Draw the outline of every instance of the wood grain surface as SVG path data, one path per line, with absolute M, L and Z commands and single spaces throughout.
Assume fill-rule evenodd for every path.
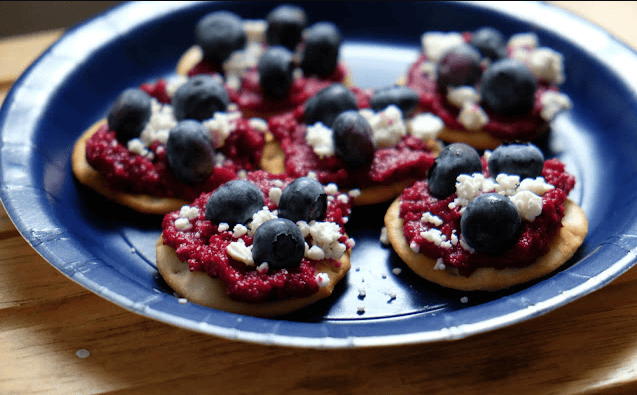
M 21 237 L 4 211 L 0 208 L 0 394 L 361 394 L 608 394 L 637 394 L 637 275 L 637 268 L 632 269 L 604 288 L 543 316 L 495 331 L 459 340 L 432 344 L 349 350 L 311 350 L 247 344 L 195 333 L 145 318 L 105 300 L 71 281 L 46 262 Z M 603 26 L 637 49 L 637 2 L 609 3 L 554 2 Z M 0 41 L 0 101 L 11 84 L 36 56 L 61 35 L 60 30 Z M 8 63 L 15 68 L 2 69 Z

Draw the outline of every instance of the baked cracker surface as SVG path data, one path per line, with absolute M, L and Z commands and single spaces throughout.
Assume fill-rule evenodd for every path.
M 507 268 L 503 269 L 487 268 L 478 268 L 467 278 L 454 273 L 454 269 L 434 270 L 436 260 L 415 252 L 410 248 L 403 234 L 403 220 L 399 217 L 400 207 L 399 197 L 389 207 L 384 220 L 390 243 L 396 252 L 407 265 L 417 274 L 427 280 L 445 287 L 459 290 L 470 291 L 478 290 L 485 291 L 494 291 L 504 289 L 542 277 L 554 271 L 571 258 L 582 243 L 588 231 L 588 223 L 584 212 L 578 205 L 569 199 L 565 203 L 565 214 L 562 220 L 562 227 L 550 245 L 550 249 L 548 253 L 540 257 L 530 265 L 520 268 Z
M 210 277 L 207 273 L 196 271 L 190 271 L 188 263 L 179 261 L 175 249 L 164 244 L 161 235 L 156 244 L 156 256 L 157 268 L 168 285 L 182 297 L 193 303 L 228 312 L 253 316 L 268 317 L 290 313 L 312 304 L 331 295 L 336 285 L 346 274 L 350 267 L 350 253 L 348 250 L 339 260 L 340 264 L 339 268 L 327 261 L 317 264 L 317 273 L 325 273 L 329 275 L 330 281 L 328 285 L 319 288 L 318 292 L 306 297 L 259 303 L 250 303 L 233 300 L 227 295 L 225 285 L 221 279 Z

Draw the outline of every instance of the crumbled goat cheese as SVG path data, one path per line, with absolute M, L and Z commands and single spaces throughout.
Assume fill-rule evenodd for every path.
M 544 177 L 538 177 L 536 178 L 526 178 L 522 180 L 517 188 L 517 192 L 524 191 L 529 191 L 535 194 L 540 196 L 552 189 L 554 189 L 554 186 L 548 183 L 546 183 Z
M 447 237 L 438 229 L 434 228 L 431 228 L 427 230 L 420 233 L 421 236 L 426 240 L 433 243 L 438 246 L 444 248 L 451 248 L 451 242 L 447 241 Z
M 433 79 L 437 79 L 437 66 L 435 62 L 430 61 L 426 61 L 422 63 L 420 67 L 420 71 L 428 75 L 429 78 Z
M 324 187 L 324 191 L 328 194 L 334 195 L 338 193 L 338 188 L 336 184 L 334 183 L 329 183 Z
M 337 196 L 337 200 L 342 203 L 346 204 L 348 203 L 350 199 L 348 195 L 344 194 L 340 194 Z
M 360 298 L 358 299 L 364 299 L 366 295 L 366 289 L 363 287 L 359 287 L 358 291 L 359 293 L 358 297 Z
M 192 207 L 188 205 L 185 205 L 181 207 L 179 214 L 179 216 L 184 218 L 193 219 L 197 218 L 199 214 L 199 211 L 197 207 Z
M 307 173 L 307 177 L 315 180 L 318 180 L 318 176 L 317 176 L 316 172 L 312 171 L 310 171 Z
M 266 262 L 264 262 L 257 266 L 256 269 L 259 273 L 267 273 L 269 270 L 269 264 Z
M 497 181 L 496 192 L 499 194 L 505 196 L 511 196 L 515 194 L 516 190 L 519 185 L 520 181 L 520 177 L 517 175 L 510 175 L 502 173 L 496 176 L 496 183 Z
M 268 122 L 263 119 L 259 118 L 251 118 L 248 122 L 251 127 L 262 132 L 266 132 L 268 131 L 268 127 L 267 123 Z
M 400 268 L 395 268 L 391 270 L 394 275 L 398 275 L 402 273 L 402 269 Z
M 461 174 L 457 177 L 455 186 L 456 188 L 457 198 L 453 200 L 454 207 L 461 206 L 466 206 L 477 196 L 481 193 L 493 191 L 496 187 L 495 183 L 491 179 L 487 179 L 480 173 L 476 173 L 472 175 Z
M 563 67 L 563 58 L 562 54 L 550 48 L 543 47 L 535 49 L 531 54 L 527 64 L 532 73 L 538 78 L 547 82 L 558 85 L 563 83 L 565 79 Z
M 244 180 L 248 179 L 247 178 L 247 171 L 243 170 L 239 170 L 237 173 L 238 178 Z
M 142 141 L 138 138 L 134 138 L 129 140 L 127 144 L 127 148 L 130 152 L 135 153 L 141 156 L 147 157 L 147 158 L 152 160 L 154 156 L 152 152 L 148 150 Z
M 326 273 L 318 273 L 316 276 L 316 280 L 319 286 L 320 287 L 324 287 L 330 284 L 330 278 L 328 274 Z
M 202 122 L 203 126 L 209 131 L 209 137 L 215 148 L 221 148 L 225 143 L 225 141 L 232 131 L 236 130 L 236 122 L 241 116 L 241 112 L 215 112 L 213 117 Z
M 337 240 L 341 237 L 340 228 L 337 224 L 329 222 L 322 222 L 312 221 L 310 224 L 310 234 L 314 245 L 319 247 L 325 252 L 325 258 L 339 259 L 346 250 L 346 246 Z
M 507 47 L 511 48 L 524 47 L 533 49 L 538 47 L 538 36 L 534 33 L 519 33 L 511 36 L 507 43 Z
M 153 98 L 151 100 L 151 117 L 139 137 L 145 147 L 149 147 L 156 140 L 165 145 L 168 138 L 169 131 L 177 125 L 177 122 L 174 116 L 172 106 L 168 105 L 163 105 Z
M 306 238 L 310 233 L 310 227 L 308 223 L 304 221 L 298 221 L 297 224 L 304 238 Z
M 478 104 L 469 102 L 465 102 L 462 106 L 460 112 L 458 116 L 458 121 L 469 131 L 477 131 L 482 129 L 482 127 L 488 123 L 489 119 L 487 115 L 484 111 Z
M 542 198 L 532 192 L 528 191 L 521 191 L 518 192 L 510 198 L 516 208 L 522 219 L 528 221 L 532 222 L 538 216 L 542 213 Z
M 233 236 L 234 238 L 238 238 L 248 233 L 248 228 L 246 227 L 242 224 L 236 224 L 233 229 Z
M 188 301 L 188 299 L 186 298 L 178 298 L 178 302 L 181 304 L 186 304 Z
M 274 204 L 279 205 L 279 202 L 282 194 L 282 190 L 280 188 L 276 187 L 272 188 L 271 187 L 269 194 L 269 198 Z
M 284 182 L 283 181 L 279 179 L 275 179 L 273 182 L 273 184 L 277 187 L 282 188 L 284 186 Z
M 419 248 L 420 248 L 418 244 L 414 241 L 413 240 L 410 244 L 410 248 L 413 252 L 418 253 L 419 253 Z
M 253 215 L 252 220 L 249 224 L 249 235 L 253 236 L 259 226 L 271 219 L 277 218 L 277 214 L 276 209 L 274 212 L 270 212 L 269 208 L 265 205 L 261 210 L 257 212 Z
M 357 314 L 361 315 L 365 313 L 365 307 L 363 306 L 358 306 L 357 309 Z
M 250 21 L 244 21 L 243 25 L 247 40 L 246 45 L 242 50 L 234 51 L 226 62 L 223 63 L 224 74 L 226 75 L 227 84 L 237 90 L 240 86 L 241 74 L 242 76 L 247 69 L 258 66 L 258 60 L 264 51 L 263 44 L 265 41 L 265 32 L 267 24 L 264 20 L 254 20 Z
M 388 246 L 390 243 L 388 237 L 387 227 L 382 227 L 381 230 L 380 241 L 383 245 Z
M 361 190 L 359 189 L 352 189 L 348 191 L 348 195 L 354 199 L 360 196 L 361 194 Z
M 459 108 L 463 107 L 464 103 L 478 103 L 480 100 L 480 95 L 474 87 L 470 86 L 460 86 L 458 87 L 449 87 L 447 91 L 447 99 L 450 103 Z
M 444 129 L 444 122 L 436 115 L 429 113 L 424 113 L 416 115 L 416 116 L 407 122 L 407 127 L 410 134 L 424 141 L 431 140 L 435 140 L 440 132 Z
M 214 166 L 219 167 L 223 166 L 223 162 L 227 159 L 226 158 L 224 154 L 218 152 L 213 156 Z
M 325 252 L 319 247 L 315 245 L 313 245 L 313 246 L 306 250 L 304 256 L 309 259 L 316 260 L 321 260 L 325 259 Z
M 565 94 L 553 91 L 546 91 L 541 98 L 542 109 L 540 114 L 543 119 L 547 121 L 551 121 L 557 114 L 565 110 L 572 108 L 572 103 L 569 97 Z
M 248 247 L 243 240 L 244 239 L 239 239 L 238 241 L 230 243 L 227 248 L 227 252 L 230 257 L 245 264 L 249 266 L 253 266 L 254 264 L 252 252 L 252 245 Z
M 166 80 L 166 86 L 165 90 L 167 95 L 172 98 L 177 89 L 182 85 L 188 81 L 188 77 L 184 75 L 178 74 Z
M 221 222 L 218 226 L 218 231 L 221 232 L 229 230 L 229 224 Z
M 188 230 L 193 227 L 192 226 L 192 225 L 188 219 L 189 218 L 179 218 L 175 221 L 175 225 L 178 230 L 183 231 Z
M 446 269 L 446 265 L 443 262 L 442 258 L 438 258 L 436 261 L 436 262 L 433 269 L 436 270 L 444 270 Z
M 313 150 L 320 159 L 326 156 L 334 156 L 333 131 L 322 123 L 319 122 L 307 127 L 306 138 L 307 143 L 313 147 Z
M 396 299 L 397 298 L 397 294 L 395 292 L 391 291 L 389 291 L 388 293 L 387 291 L 387 295 L 388 295 L 390 299 L 389 302 L 391 302 L 391 301 Z
M 403 120 L 402 111 L 395 105 L 391 105 L 381 111 L 374 114 L 371 110 L 367 109 L 358 112 L 367 119 L 372 129 L 372 142 L 376 148 L 387 148 L 394 147 L 407 133 L 407 128 Z
M 429 212 L 424 212 L 421 218 L 421 222 L 426 223 L 431 223 L 435 225 L 435 226 L 439 226 L 443 224 L 443 220 L 439 217 L 434 215 Z
M 460 299 L 461 303 L 465 304 L 468 303 L 469 300 L 468 297 L 465 296 Z
M 430 60 L 437 63 L 448 50 L 456 46 L 463 44 L 464 40 L 461 34 L 457 32 L 451 32 L 447 33 L 443 32 L 428 32 L 421 35 L 421 40 L 423 51 Z

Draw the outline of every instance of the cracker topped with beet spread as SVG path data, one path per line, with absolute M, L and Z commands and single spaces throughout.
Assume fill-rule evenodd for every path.
M 234 180 L 224 184 L 212 192 L 203 194 L 193 202 L 165 216 L 162 225 L 162 235 L 156 245 L 157 266 L 165 281 L 181 296 L 194 303 L 230 312 L 260 316 L 272 316 L 292 312 L 329 296 L 338 282 L 344 277 L 350 267 L 349 256 L 355 241 L 347 236 L 344 229 L 351 211 L 351 197 L 347 194 L 339 192 L 335 184 L 323 185 L 307 177 L 293 179 L 284 175 L 273 175 L 264 171 L 257 171 L 248 174 L 246 179 Z
M 560 112 L 571 108 L 572 104 L 568 96 L 560 92 L 559 87 L 564 81 L 563 56 L 555 50 L 540 46 L 538 38 L 534 33 L 515 34 L 507 39 L 500 31 L 490 27 L 485 27 L 472 32 L 427 32 L 422 35 L 422 52 L 417 60 L 410 66 L 403 82 L 419 94 L 419 111 L 434 113 L 444 121 L 445 127 L 438 137 L 445 142 L 464 142 L 478 149 L 494 149 L 503 142 L 523 141 L 528 143 L 548 132 L 550 121 Z
M 284 4 L 272 10 L 265 20 L 243 20 L 240 16 L 228 11 L 216 11 L 202 17 L 195 27 L 196 44 L 189 49 L 178 62 L 177 73 L 184 75 L 214 74 L 223 76 L 231 99 L 246 116 L 265 118 L 291 110 L 302 104 L 321 89 L 333 83 L 352 84 L 348 69 L 339 59 L 342 40 L 340 30 L 331 22 L 321 21 L 307 27 L 307 16 L 302 7 Z
M 504 145 L 480 157 L 476 150 L 463 143 L 452 143 L 441 152 L 427 178 L 406 189 L 391 205 L 385 216 L 385 224 L 390 244 L 410 268 L 421 277 L 446 287 L 462 290 L 499 290 L 530 281 L 550 273 L 568 261 L 583 242 L 588 228 L 585 214 L 577 204 L 567 198 L 575 183 L 574 177 L 566 171 L 563 163 L 556 159 L 545 160 L 539 149 L 529 144 L 516 144 Z

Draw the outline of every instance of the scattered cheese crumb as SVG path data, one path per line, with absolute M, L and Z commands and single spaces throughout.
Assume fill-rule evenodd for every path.
M 444 123 L 440 117 L 430 113 L 422 113 L 417 115 L 409 121 L 408 120 L 407 126 L 409 133 L 423 141 L 433 140 L 437 138 L 439 133 L 444 129 Z
M 332 195 L 336 195 L 338 192 L 338 186 L 334 183 L 329 183 L 324 187 L 324 191 L 328 194 Z
M 218 231 L 221 232 L 229 230 L 229 224 L 221 222 L 218 226 Z
M 358 291 L 359 293 L 358 298 L 360 299 L 364 299 L 366 295 L 366 289 L 363 287 L 359 287 Z
M 518 192 L 510 198 L 517 210 L 519 214 L 522 219 L 528 221 L 533 222 L 535 218 L 542 213 L 542 198 L 532 192 L 528 191 L 522 191 Z
M 390 148 L 395 146 L 407 132 L 407 126 L 404 124 L 402 111 L 395 105 L 391 105 L 383 110 L 375 114 L 369 109 L 359 111 L 368 121 L 372 129 L 372 142 L 376 148 Z
M 470 104 L 474 104 L 480 102 L 480 95 L 474 87 L 470 86 L 460 86 L 458 87 L 449 87 L 447 91 L 447 100 L 456 107 L 461 108 L 466 103 Z
M 249 224 L 249 235 L 254 235 L 259 226 L 271 219 L 277 218 L 276 211 L 272 213 L 266 205 L 262 209 L 253 215 L 252 220 Z
M 539 79 L 549 83 L 558 85 L 563 83 L 565 79 L 563 68 L 563 58 L 562 54 L 550 48 L 542 47 L 543 48 L 538 48 L 531 52 L 527 64 L 532 73 Z
M 482 127 L 488 123 L 489 119 L 487 115 L 484 111 L 478 104 L 470 102 L 465 102 L 462 106 L 460 112 L 458 116 L 458 121 L 469 131 L 478 131 L 482 129 Z
M 551 121 L 557 114 L 565 110 L 572 108 L 572 103 L 569 97 L 563 93 L 552 91 L 546 91 L 541 98 L 542 109 L 540 114 L 543 119 L 547 121 Z
M 363 306 L 358 306 L 357 309 L 357 314 L 361 315 L 365 313 L 365 307 Z
M 316 276 L 317 284 L 318 282 L 319 287 L 323 287 L 329 285 L 330 283 L 330 278 L 328 274 L 326 273 L 318 273 Z
M 382 227 L 381 230 L 380 241 L 383 245 L 388 246 L 390 243 L 388 237 L 387 229 L 386 227 Z
M 85 349 L 80 349 L 76 351 L 76 356 L 79 358 L 83 359 L 87 358 L 91 355 L 89 350 Z
M 361 190 L 359 189 L 353 189 L 348 191 L 349 196 L 355 199 L 361 195 Z
M 435 265 L 433 269 L 436 270 L 444 270 L 446 269 L 446 265 L 443 262 L 442 258 L 438 258 L 436 261 Z
M 326 156 L 334 156 L 333 131 L 322 123 L 318 122 L 307 127 L 306 136 L 306 140 L 309 145 L 312 146 L 315 153 L 319 158 L 323 158 Z
M 189 301 L 185 298 L 178 298 L 178 302 L 181 304 L 185 304 Z
M 272 188 L 271 187 L 269 194 L 269 198 L 272 202 L 278 206 L 279 204 L 282 193 L 282 191 L 280 188 L 276 187 Z
M 179 216 L 184 218 L 191 219 L 191 220 L 197 218 L 199 214 L 199 210 L 195 207 L 191 207 L 187 205 L 185 205 L 181 207 L 180 211 Z
M 257 266 L 256 269 L 259 273 L 267 273 L 269 270 L 269 264 L 266 262 L 264 262 Z
M 421 222 L 426 223 L 431 223 L 435 225 L 435 226 L 439 226 L 443 224 L 443 220 L 437 216 L 434 215 L 429 212 L 424 212 L 421 218 Z
M 457 32 L 451 32 L 447 33 L 443 32 L 426 32 L 421 37 L 421 42 L 423 51 L 430 60 L 437 63 L 447 51 L 456 46 L 463 44 L 464 40 L 461 34 Z
M 215 112 L 212 118 L 203 121 L 202 123 L 209 133 L 209 137 L 215 148 L 219 148 L 224 145 L 227 138 L 236 128 L 236 122 L 241 116 L 241 112 Z
M 227 250 L 228 255 L 232 258 L 239 261 L 244 263 L 249 266 L 253 266 L 254 264 L 252 253 L 252 246 L 246 246 L 243 239 L 240 239 L 236 242 L 232 242 L 228 245 Z
M 468 297 L 465 296 L 460 299 L 461 303 L 466 303 L 464 304 L 468 303 L 469 300 Z
M 401 268 L 395 268 L 391 270 L 394 275 L 398 275 L 401 274 L 402 270 Z
M 187 218 L 179 218 L 175 221 L 175 225 L 178 230 L 183 231 L 188 230 L 192 228 L 192 224 L 190 222 Z
M 248 228 L 241 224 L 236 224 L 233 229 L 233 238 L 238 238 L 248 233 Z

